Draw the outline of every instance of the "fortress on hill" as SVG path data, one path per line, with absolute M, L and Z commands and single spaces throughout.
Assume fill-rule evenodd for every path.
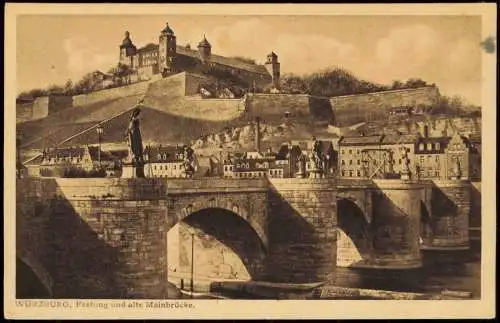
M 198 44 L 197 49 L 191 49 L 190 45 L 178 46 L 174 32 L 167 23 L 165 28 L 161 30 L 157 44 L 151 43 L 138 49 L 133 43 L 130 37 L 130 33 L 126 30 L 120 49 L 119 63 L 130 67 L 138 80 L 147 80 L 158 74 L 165 76 L 181 72 L 189 72 L 197 74 L 205 74 L 220 75 L 254 87 L 279 87 L 280 67 L 277 55 L 273 52 L 267 55 L 267 62 L 263 65 L 254 64 L 235 58 L 230 58 L 218 55 L 212 53 L 212 47 L 205 36 Z

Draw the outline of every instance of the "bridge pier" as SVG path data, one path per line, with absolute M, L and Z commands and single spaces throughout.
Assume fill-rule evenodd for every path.
M 372 192 L 373 214 L 373 219 L 370 228 L 372 242 L 371 249 L 371 258 L 363 267 L 373 268 L 396 269 L 408 269 L 420 267 L 422 264 L 419 241 L 420 235 L 420 211 L 421 191 L 424 187 L 421 183 L 417 182 L 396 180 L 374 180 L 374 188 Z
M 429 223 L 429 233 L 423 244 L 422 249 L 433 250 L 461 250 L 469 248 L 469 220 L 471 208 L 471 183 L 467 180 L 448 180 L 446 181 L 434 181 L 432 185 L 427 189 L 431 190 L 431 211 Z
M 274 282 L 297 283 L 323 282 L 333 281 L 336 264 L 336 214 L 335 185 L 333 179 L 288 179 L 270 179 L 269 200 L 269 249 L 267 257 L 267 264 L 268 280 Z

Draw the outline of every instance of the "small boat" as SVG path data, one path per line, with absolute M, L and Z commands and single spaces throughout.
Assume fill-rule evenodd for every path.
M 204 297 L 218 299 L 228 299 L 228 297 L 226 297 L 216 294 L 210 293 L 192 292 L 187 290 L 179 289 L 180 292 L 184 295 L 195 298 L 199 298 Z

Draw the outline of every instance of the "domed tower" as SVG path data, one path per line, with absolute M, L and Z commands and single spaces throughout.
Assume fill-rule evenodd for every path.
M 122 42 L 120 46 L 120 56 L 119 63 L 133 67 L 132 64 L 133 60 L 132 58 L 136 53 L 137 50 L 135 46 L 130 38 L 130 34 L 127 30 L 125 33 L 125 37 Z
M 174 31 L 170 28 L 168 22 L 165 28 L 161 31 L 159 39 L 159 63 L 160 71 L 164 73 L 171 72 L 175 70 L 176 49 L 176 36 L 174 35 Z
M 266 60 L 265 66 L 267 70 L 272 77 L 272 80 L 274 88 L 279 89 L 280 77 L 280 64 L 278 61 L 278 55 L 273 52 L 271 52 L 271 53 L 267 55 L 267 62 Z
M 211 52 L 211 44 L 209 43 L 204 35 L 203 39 L 199 42 L 198 47 L 198 51 L 199 49 L 200 56 L 203 62 L 210 60 Z

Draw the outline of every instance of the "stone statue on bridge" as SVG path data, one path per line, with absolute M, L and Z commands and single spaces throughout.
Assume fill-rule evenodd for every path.
M 194 152 L 192 148 L 186 145 L 185 147 L 184 145 L 183 155 L 183 159 L 185 175 L 189 178 L 193 176 L 194 170 L 194 160 L 195 162 L 194 156 Z
M 133 164 L 138 164 L 143 162 L 143 147 L 141 134 L 139 121 L 138 117 L 141 111 L 139 107 L 136 107 L 133 111 L 126 134 L 128 140 L 129 160 Z
M 408 156 L 408 152 L 407 148 L 403 146 L 401 149 L 402 149 L 402 162 L 401 179 L 410 179 L 410 172 L 409 165 L 410 161 Z
M 127 140 L 128 146 L 128 157 L 125 162 L 122 169 L 122 177 L 145 177 L 144 174 L 143 146 L 141 133 L 140 128 L 139 115 L 141 111 L 140 107 L 136 107 L 133 111 L 126 133 Z

